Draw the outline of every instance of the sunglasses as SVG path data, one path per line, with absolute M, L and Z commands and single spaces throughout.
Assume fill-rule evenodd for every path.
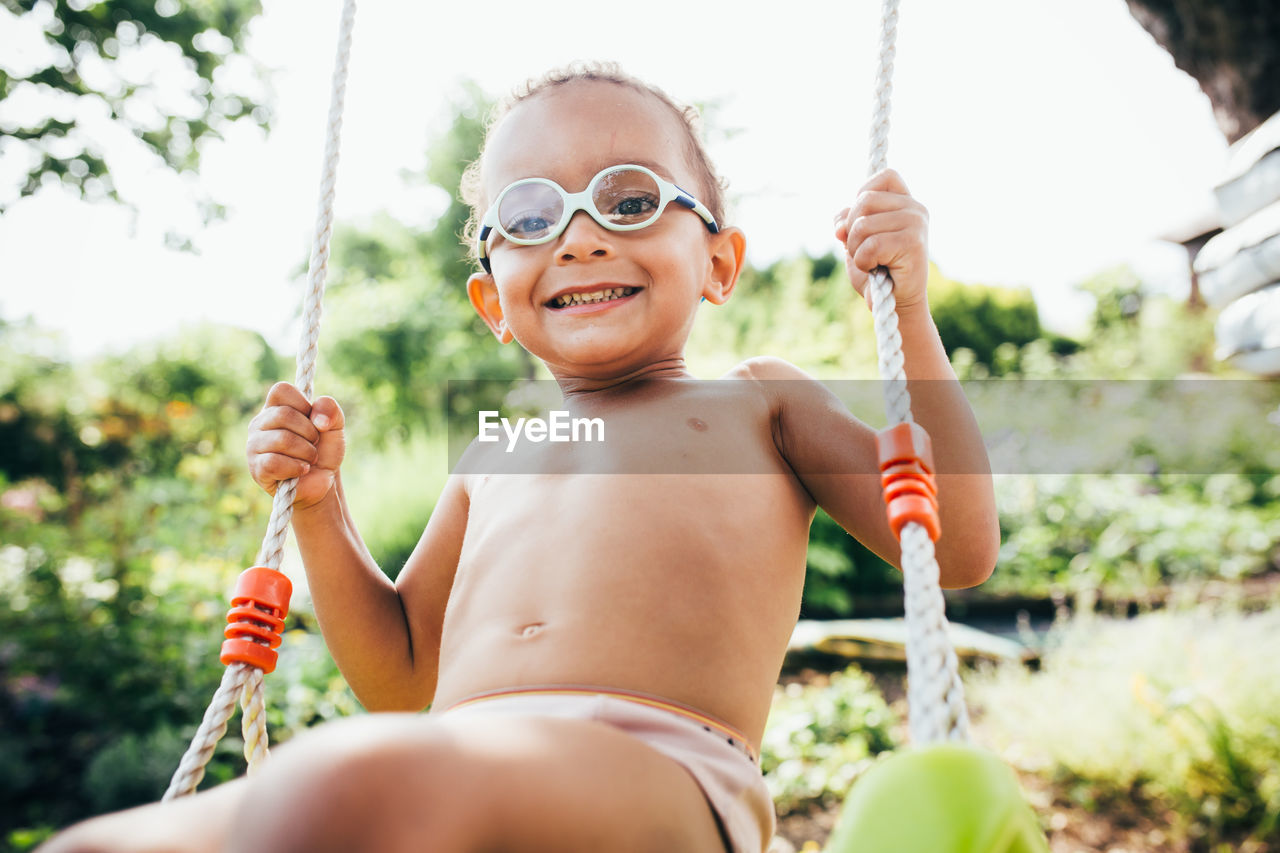
M 720 230 L 711 212 L 690 194 L 646 168 L 638 165 L 617 165 L 605 169 L 594 176 L 582 192 L 570 193 L 547 178 L 527 178 L 512 183 L 503 190 L 483 217 L 477 241 L 478 258 L 486 273 L 492 273 L 487 251 L 487 240 L 495 230 L 513 244 L 524 246 L 546 243 L 561 236 L 575 212 L 584 211 L 602 227 L 612 231 L 628 231 L 642 229 L 656 222 L 669 203 L 674 201 L 698 214 L 713 234 Z

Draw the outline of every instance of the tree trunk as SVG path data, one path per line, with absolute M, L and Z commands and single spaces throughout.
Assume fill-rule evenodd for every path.
M 1280 3 L 1275 0 L 1126 0 L 1131 14 L 1173 58 L 1177 67 L 1195 78 L 1211 102 L 1218 126 L 1231 144 L 1280 110 Z

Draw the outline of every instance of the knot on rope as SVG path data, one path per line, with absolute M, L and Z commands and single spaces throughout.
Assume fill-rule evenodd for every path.
M 241 574 L 234 589 L 227 617 L 228 625 L 224 633 L 227 638 L 222 645 L 220 659 L 225 666 L 235 662 L 252 665 L 266 673 L 271 673 L 276 665 L 278 654 L 275 650 L 282 642 L 281 634 L 293 586 L 286 575 L 271 568 L 259 566 L 250 568 Z
M 922 426 L 913 422 L 904 422 L 880 431 L 876 436 L 882 489 L 890 526 L 895 536 L 901 540 L 903 527 L 909 522 L 920 523 L 932 541 L 937 541 L 941 533 L 933 459 L 930 436 Z

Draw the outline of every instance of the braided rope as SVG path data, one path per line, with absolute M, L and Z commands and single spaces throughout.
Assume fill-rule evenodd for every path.
M 314 239 L 309 264 L 308 284 L 303 303 L 303 330 L 299 343 L 295 384 L 308 400 L 313 395 L 322 301 L 334 216 L 333 212 L 342 122 L 356 5 L 354 0 L 344 0 L 333 74 Z M 224 735 L 237 704 L 241 706 L 245 757 L 251 774 L 269 754 L 262 670 L 249 664 L 233 663 L 226 668 L 223 679 L 164 796 L 165 801 L 195 792 L 217 744 Z M 278 570 L 281 564 L 296 491 L 296 478 L 280 482 L 273 500 L 272 511 L 255 565 Z
M 901 531 L 907 636 L 909 727 L 912 741 L 920 745 L 945 740 L 968 740 L 968 721 L 956 653 L 947 636 L 945 611 L 934 545 L 923 526 L 911 521 Z M 913 420 L 904 364 L 892 279 L 884 267 L 872 271 L 869 281 L 879 366 L 890 427 Z M 884 0 L 882 7 L 880 46 L 870 147 L 871 175 L 887 169 L 888 132 L 898 18 L 898 0 Z

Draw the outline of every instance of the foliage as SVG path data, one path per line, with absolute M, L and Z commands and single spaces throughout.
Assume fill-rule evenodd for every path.
M 71 369 L 55 340 L 35 329 L 29 321 L 23 324 L 7 323 L 0 319 L 0 469 L 11 479 L 40 478 L 61 494 L 69 492 L 82 475 L 119 462 L 127 451 L 116 441 L 100 441 L 92 447 L 79 439 L 84 425 L 74 412 L 83 408 L 83 399 L 78 395 Z
M 1128 266 L 1119 266 L 1098 272 L 1078 285 L 1078 289 L 1094 298 L 1094 309 L 1082 339 L 1077 342 L 1048 334 L 1020 345 L 1010 338 L 995 346 L 990 364 L 984 363 L 966 346 L 947 346 L 960 379 L 984 379 L 992 376 L 1026 379 L 1122 379 L 1167 380 L 1192 374 L 1231 376 L 1231 370 L 1213 360 L 1213 316 L 1180 301 L 1152 293 Z M 952 322 L 935 315 L 940 330 Z
M 473 86 L 454 107 L 455 119 L 429 149 L 426 180 L 451 198 L 447 207 L 431 228 L 419 232 L 382 216 L 366 226 L 339 228 L 333 243 L 334 280 L 329 290 L 328 320 L 323 347 L 325 362 L 334 375 L 330 388 L 354 404 L 357 427 L 374 442 L 404 441 L 425 431 L 442 431 L 449 412 L 477 411 L 466 394 L 449 395 L 448 380 L 486 380 L 534 378 L 534 363 L 518 345 L 500 346 L 472 309 L 464 287 L 473 265 L 458 237 L 470 211 L 455 197 L 464 167 L 479 154 L 489 104 Z
M 1175 834 L 1169 847 L 1211 851 L 1228 842 L 1273 840 L 1280 825 L 1280 613 L 1249 614 L 1203 611 L 1153 613 L 1124 623 L 1082 619 L 1061 628 L 1037 673 L 1009 666 L 970 681 L 970 698 L 982 707 L 982 724 L 1013 764 L 1049 778 L 1060 799 L 1096 810 L 1115 802 L 1140 810 Z
M 440 436 L 417 436 L 402 444 L 390 445 L 378 450 L 357 444 L 349 447 L 349 457 L 359 459 L 344 472 L 344 489 L 350 509 L 363 539 L 385 573 L 395 578 L 420 539 L 426 522 L 447 480 L 447 451 Z
M 1059 336 L 1048 334 L 1041 328 L 1037 307 L 1029 289 L 962 283 L 945 277 L 935 264 L 930 263 L 927 286 L 930 310 L 948 355 L 954 358 L 958 350 L 967 350 L 969 363 L 983 366 L 992 376 L 1008 372 L 1014 365 L 1000 355 L 1036 341 L 1046 342 L 1054 354 L 1068 354 L 1078 348 L 1075 343 Z
M 870 316 L 850 284 L 843 267 L 832 254 L 814 259 L 803 257 L 781 260 L 763 268 L 746 267 L 731 299 L 724 306 L 703 305 L 688 346 L 688 361 L 705 376 L 719 376 L 743 358 L 755 355 L 782 356 L 823 378 L 875 378 L 875 339 Z
M 997 484 L 1003 543 L 997 572 L 987 586 L 990 591 L 1044 596 L 1054 592 L 1100 591 L 1107 598 L 1149 597 L 1174 585 L 1218 579 L 1233 581 L 1272 570 L 1277 562 L 1276 543 L 1280 538 L 1280 477 L 1273 476 L 1258 484 L 1232 473 L 1201 477 L 1082 476 L 1001 478 Z
M 899 572 L 852 537 L 825 512 L 819 509 L 810 530 L 806 575 L 801 614 L 803 618 L 844 618 L 857 614 L 866 614 L 868 610 L 864 599 L 901 594 L 902 578 Z
M 849 284 L 843 265 L 833 254 L 818 257 L 783 259 L 763 268 L 746 267 L 731 300 L 725 306 L 705 307 L 689 343 L 690 361 L 699 366 L 711 363 L 706 375 L 718 375 L 740 358 L 761 354 L 782 356 L 825 379 L 877 379 L 874 328 L 866 305 Z M 930 309 L 947 353 L 974 367 L 967 375 L 1000 375 L 1016 368 L 1017 360 L 1008 356 L 1037 341 L 1053 356 L 1069 355 L 1080 347 L 1077 343 L 1042 330 L 1035 302 L 1027 289 L 961 283 L 947 277 L 931 262 L 928 283 Z
M 14 414 L 4 424 L 18 450 L 0 458 L 0 713 L 0 798 L 5 802 L 0 837 L 38 837 L 40 827 L 59 825 L 101 809 L 121 808 L 159 797 L 222 674 L 216 654 L 231 584 L 253 555 L 270 502 L 243 473 L 243 426 L 279 367 L 275 355 L 256 334 L 200 327 L 175 338 L 79 367 L 70 366 L 29 327 L 0 327 L 0 345 L 21 357 L 4 361 L 0 400 Z M 280 734 L 351 706 L 334 688 L 334 666 L 324 651 L 321 662 L 301 666 L 276 689 L 289 689 L 289 711 L 272 720 Z M 221 747 L 208 772 L 210 782 L 232 778 L 242 768 L 234 738 Z M 305 608 L 295 607 L 284 654 L 298 656 L 315 627 Z M 40 467 L 40 454 L 20 452 L 48 445 L 74 463 Z
M 263 385 L 280 370 L 277 356 L 259 335 L 215 327 L 192 328 L 167 342 L 145 345 L 123 355 L 107 357 L 94 365 L 75 369 L 29 325 L 0 325 L 0 474 L 13 483 L 31 482 L 24 494 L 49 505 L 32 507 L 37 512 L 66 513 L 59 519 L 76 525 L 84 509 L 99 500 L 122 500 L 136 478 L 152 475 L 171 479 L 163 494 L 152 495 L 156 503 L 175 502 L 173 479 L 184 466 L 190 483 L 200 480 L 211 490 L 227 485 L 232 463 L 216 454 L 226 430 L 241 427 L 247 414 L 258 407 Z
M 188 564 L 162 559 L 149 567 L 134 561 L 122 565 L 77 555 L 59 557 L 41 544 L 6 545 L 1 553 L 4 608 L 0 610 L 0 676 L 4 688 L 0 696 L 0 784 L 7 807 L 0 835 L 18 825 L 59 825 L 94 808 L 117 808 L 156 798 L 163 789 L 152 786 L 156 762 L 174 767 L 182 747 L 136 761 L 124 760 L 144 742 L 151 746 L 173 747 L 175 738 L 150 735 L 188 726 L 203 711 L 197 696 L 217 685 L 220 666 L 210 649 L 218 634 L 218 613 L 209 605 L 215 595 L 209 586 L 228 579 L 224 566 Z
M 6 156 L 25 154 L 31 164 L 20 194 L 28 197 L 46 183 L 60 183 L 87 198 L 118 198 L 103 143 L 103 127 L 110 123 L 135 136 L 139 144 L 174 171 L 194 171 L 199 164 L 202 143 L 218 138 L 230 124 L 245 118 L 266 129 L 269 113 L 242 52 L 249 24 L 260 11 L 259 0 L 224 0 L 137 2 L 109 2 L 86 0 L 3 0 L 1 14 L 17 32 L 17 17 L 39 30 L 44 49 L 28 51 L 39 59 L 29 68 L 0 67 L 0 104 L 39 95 L 54 96 L 49 112 L 27 123 L 14 118 L 0 120 Z
M 1169 299 L 1150 295 L 1130 270 L 1119 268 L 1099 273 L 1080 286 L 1095 298 L 1096 308 L 1087 334 L 1076 350 L 1042 337 L 1018 348 L 1011 341 L 995 345 L 988 365 L 966 346 L 952 349 L 955 365 L 982 424 L 997 473 L 996 486 L 1003 545 L 995 575 L 982 588 L 987 594 L 1044 596 L 1085 590 L 1110 598 L 1151 597 L 1178 581 L 1236 580 L 1270 571 L 1280 564 L 1280 449 L 1266 415 L 1280 400 L 1273 384 L 1205 378 L 1172 381 L 1211 365 L 1212 319 Z M 811 530 L 803 612 L 813 618 L 836 618 L 867 613 L 872 600 L 900 592 L 900 575 L 819 511 Z M 980 297 L 943 298 L 935 309 L 939 328 L 954 328 L 941 305 L 979 304 Z M 747 324 L 746 339 L 767 342 L 766 334 Z M 777 269 L 764 289 L 780 286 Z M 853 410 L 874 424 L 877 413 Z
M 793 684 L 777 688 L 762 743 L 761 768 L 780 815 L 814 804 L 828 805 L 842 798 L 852 782 L 868 767 L 874 756 L 896 746 L 892 731 L 897 721 L 869 676 L 852 666 L 844 672 L 833 674 L 827 683 Z

